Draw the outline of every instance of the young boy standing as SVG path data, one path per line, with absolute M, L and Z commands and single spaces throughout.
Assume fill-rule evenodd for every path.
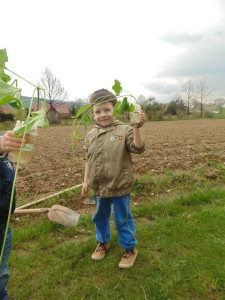
M 139 154 L 144 151 L 144 142 L 140 127 L 143 125 L 145 116 L 142 113 L 142 121 L 136 129 L 115 119 L 113 115 L 113 110 L 117 100 L 116 96 L 105 88 L 94 92 L 90 97 L 90 101 L 93 105 L 93 111 L 92 116 L 96 123 L 95 127 L 86 135 L 84 148 L 86 152 L 86 163 L 83 187 L 82 192 L 84 197 L 87 197 L 89 186 L 94 190 L 94 198 L 97 205 L 97 210 L 93 216 L 93 220 L 95 224 L 96 232 L 97 246 L 91 257 L 94 261 L 103 259 L 110 246 L 110 225 L 109 220 L 111 212 L 111 206 L 113 203 L 115 225 L 118 232 L 118 239 L 121 247 L 125 249 L 122 259 L 119 264 L 119 268 L 129 268 L 133 266 L 138 253 L 136 246 L 137 242 L 135 235 L 135 224 L 130 209 L 130 194 L 133 181 L 132 160 L 131 153 Z

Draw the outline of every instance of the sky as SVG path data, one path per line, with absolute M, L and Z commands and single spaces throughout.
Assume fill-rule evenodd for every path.
M 58 78 L 68 93 L 70 101 L 80 98 L 86 98 L 94 91 L 101 88 L 111 89 L 115 79 L 120 81 L 124 90 L 136 97 L 142 95 L 146 97 L 154 96 L 158 102 L 169 102 L 181 89 L 182 85 L 189 80 L 196 84 L 201 81 L 205 82 L 209 88 L 215 90 L 214 97 L 225 97 L 225 0 L 90 0 L 11 0 L 1 2 L 0 49 L 6 48 L 8 56 L 6 67 L 36 85 L 40 79 L 45 68 L 49 68 L 54 75 Z M 33 86 L 20 79 L 18 82 L 24 96 L 32 96 Z

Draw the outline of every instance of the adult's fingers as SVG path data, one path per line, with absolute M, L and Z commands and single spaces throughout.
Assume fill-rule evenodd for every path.
M 14 136 L 13 132 L 9 131 L 8 131 L 1 140 L 1 146 L 4 151 L 4 152 L 15 151 L 19 151 L 20 147 L 21 147 L 22 139 L 21 137 L 17 138 Z M 24 145 L 25 147 L 25 143 L 24 141 Z

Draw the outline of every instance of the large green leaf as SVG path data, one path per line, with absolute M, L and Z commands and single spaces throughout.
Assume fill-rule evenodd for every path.
M 0 78 L 0 106 L 4 105 L 8 103 L 13 100 L 19 103 L 20 101 L 21 103 L 21 89 L 18 88 L 10 85 L 6 83 L 2 80 Z
M 122 91 L 123 90 L 121 84 L 118 80 L 115 79 L 114 82 L 114 86 L 113 84 L 112 88 L 116 94 L 118 96 Z
M 18 129 L 17 129 L 13 131 L 17 134 L 23 134 L 25 130 L 26 126 L 27 127 L 26 131 L 27 133 L 31 131 L 33 128 L 38 127 L 48 127 L 49 123 L 49 122 L 46 116 L 46 102 L 42 102 L 42 107 L 39 111 L 33 112 L 31 113 L 31 117 L 27 117 L 27 118 L 25 121 L 23 126 L 22 126 Z
M 0 79 L 1 79 L 5 82 L 9 82 L 11 79 L 12 78 L 8 75 L 4 73 L 5 63 L 6 62 L 8 62 L 8 58 L 7 54 L 6 49 L 0 49 Z
M 9 103 L 13 108 L 20 109 L 21 107 L 21 89 L 18 88 L 11 85 L 7 84 L 11 79 L 8 75 L 4 73 L 5 64 L 8 60 L 6 49 L 0 49 L 0 106 L 4 105 Z M 14 101 L 11 103 L 12 99 Z
M 9 105 L 15 109 L 17 109 L 18 110 L 23 108 L 23 104 L 22 103 L 18 101 L 13 101 L 15 102 L 10 102 Z
M 114 110 L 113 115 L 116 116 L 117 116 L 123 113 L 124 112 L 134 112 L 135 108 L 134 105 L 129 103 L 127 99 L 127 97 L 123 97 L 125 98 L 121 101 L 123 102 L 119 101 L 118 101 L 116 105 L 114 106 Z

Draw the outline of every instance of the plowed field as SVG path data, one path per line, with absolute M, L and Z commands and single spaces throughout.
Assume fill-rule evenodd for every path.
M 198 164 L 206 164 L 210 161 L 225 162 L 225 120 L 208 120 L 168 121 L 146 123 L 143 129 L 143 133 L 146 145 L 146 151 L 141 155 L 133 155 L 133 163 L 135 178 L 144 174 L 149 170 L 155 172 L 162 173 L 170 169 L 174 169 L 187 170 Z M 25 197 L 31 201 L 35 200 L 48 195 L 76 185 L 82 183 L 84 170 L 84 154 L 82 148 L 82 139 L 76 142 L 76 146 L 75 153 L 73 153 L 72 140 L 72 126 L 56 126 L 45 129 L 39 129 L 37 142 L 33 158 L 31 163 L 21 167 L 18 174 L 17 185 L 18 200 Z M 81 129 L 81 136 L 85 135 L 84 129 Z

